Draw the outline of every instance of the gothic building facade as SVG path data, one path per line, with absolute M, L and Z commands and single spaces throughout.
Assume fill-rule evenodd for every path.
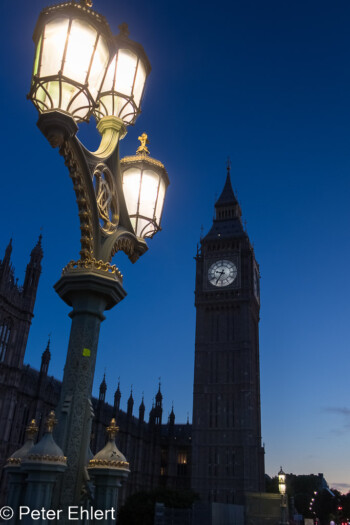
M 4 257 L 0 264 L 0 471 L 0 503 L 6 501 L 6 475 L 3 467 L 8 457 L 23 444 L 26 426 L 34 418 L 39 428 L 38 441 L 43 436 L 46 414 L 57 407 L 62 383 L 48 374 L 51 355 L 49 341 L 42 355 L 40 371 L 23 364 L 29 330 L 33 316 L 36 295 L 40 276 L 43 253 L 40 236 L 36 245 L 32 250 L 23 286 L 18 284 L 11 261 L 12 241 L 7 246 Z M 106 441 L 106 428 L 110 423 L 112 416 L 116 418 L 120 429 L 117 439 L 119 449 L 123 451 L 132 467 L 128 481 L 122 489 L 119 497 L 121 504 L 128 495 L 143 490 L 148 490 L 161 486 L 177 489 L 190 489 L 191 424 L 175 424 L 175 415 L 172 409 L 166 424 L 163 423 L 162 394 L 160 384 L 155 397 L 155 403 L 147 418 L 145 404 L 142 398 L 136 417 L 134 413 L 134 400 L 131 392 L 127 402 L 127 411 L 120 410 L 121 394 L 119 383 L 115 393 L 113 406 L 105 402 L 107 386 L 104 377 L 100 386 L 98 399 L 93 399 L 93 406 L 95 414 L 91 439 L 91 451 L 93 455 L 104 446 Z
M 162 395 L 160 385 L 148 418 L 143 398 L 136 412 L 132 391 L 128 399 L 126 412 L 120 409 L 121 394 L 119 384 L 115 392 L 113 406 L 105 401 L 107 385 L 104 377 L 101 383 L 98 399 L 93 399 L 94 419 L 91 440 L 91 450 L 94 455 L 106 442 L 105 430 L 112 418 L 116 418 L 119 429 L 117 444 L 130 463 L 131 473 L 119 496 L 121 504 L 132 493 L 161 486 L 176 489 L 193 489 L 205 502 L 232 503 L 242 504 L 245 492 L 261 492 L 264 487 L 264 463 L 260 424 L 259 348 L 259 270 L 250 241 L 242 226 L 240 207 L 234 195 L 229 173 L 223 191 L 215 206 L 216 214 L 212 228 L 202 240 L 196 259 L 195 303 L 197 311 L 193 408 L 193 424 L 176 424 L 173 408 L 167 422 L 163 421 Z M 43 432 L 44 420 L 49 411 L 56 408 L 60 395 L 61 383 L 49 374 L 50 341 L 42 355 L 40 371 L 23 364 L 27 339 L 33 313 L 43 254 L 40 237 L 31 254 L 23 286 L 18 286 L 11 263 L 12 242 L 8 246 L 0 266 L 0 464 L 1 470 L 8 457 L 22 445 L 26 425 L 34 417 L 39 428 L 38 440 Z M 5 474 L 0 474 L 0 503 L 5 501 L 6 493 Z

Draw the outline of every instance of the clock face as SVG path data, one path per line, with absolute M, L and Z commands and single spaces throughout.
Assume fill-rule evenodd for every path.
M 227 260 L 220 260 L 215 262 L 209 267 L 208 274 L 208 279 L 211 284 L 218 287 L 224 287 L 229 285 L 233 283 L 237 276 L 237 268 L 235 264 L 231 261 Z

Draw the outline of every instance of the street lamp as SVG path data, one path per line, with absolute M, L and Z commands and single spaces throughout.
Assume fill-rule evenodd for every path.
M 286 520 L 287 508 L 286 486 L 286 475 L 283 471 L 281 466 L 278 475 L 278 479 L 279 491 L 281 495 L 281 525 L 287 525 L 288 523 L 287 518 Z
M 126 23 L 119 26 L 120 34 L 114 37 L 105 18 L 91 8 L 93 3 L 88 0 L 75 0 L 43 9 L 39 17 L 33 37 L 36 48 L 31 88 L 28 96 L 39 112 L 38 126 L 53 147 L 58 147 L 70 174 L 77 200 L 81 233 L 80 260 L 68 263 L 55 287 L 56 292 L 71 308 L 72 323 L 60 401 L 57 411 L 58 423 L 55 438 L 67 457 L 67 468 L 57 493 L 56 505 L 64 509 L 71 505 L 80 503 L 82 491 L 89 477 L 86 469 L 93 413 L 91 397 L 100 325 L 104 310 L 111 308 L 125 297 L 121 272 L 110 262 L 117 251 L 124 251 L 133 263 L 147 250 L 146 237 L 151 237 L 159 230 L 165 194 L 169 181 L 165 168 L 160 162 L 150 158 L 144 148 L 148 138 L 142 138 L 136 161 L 124 159 L 120 169 L 119 152 L 119 140 L 125 136 L 127 125 L 134 123 L 139 113 L 146 80 L 151 68 L 143 47 L 129 38 Z M 97 122 L 97 128 L 102 138 L 98 150 L 90 153 L 77 138 L 78 123 L 89 120 L 93 114 Z

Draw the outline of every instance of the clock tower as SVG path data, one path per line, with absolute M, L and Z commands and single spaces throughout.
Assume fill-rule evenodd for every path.
M 196 257 L 196 287 L 195 291 L 196 325 L 193 408 L 192 465 L 192 487 L 204 501 L 226 503 L 244 504 L 244 493 L 264 491 L 264 452 L 261 442 L 260 386 L 259 365 L 259 267 L 256 261 L 253 248 L 242 224 L 240 206 L 232 189 L 229 165 L 225 185 L 215 205 L 215 217 L 210 231 L 201 241 L 201 246 Z

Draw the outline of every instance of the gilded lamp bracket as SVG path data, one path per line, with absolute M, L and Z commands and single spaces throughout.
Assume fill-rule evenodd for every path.
M 125 126 L 120 118 L 114 117 L 103 117 L 98 124 L 98 129 L 102 136 L 99 148 L 94 152 L 90 152 L 79 140 L 76 136 L 78 128 L 73 118 L 63 112 L 55 110 L 41 114 L 38 121 L 39 128 L 54 148 L 59 147 L 59 151 L 64 159 L 72 180 L 77 202 L 81 234 L 81 261 L 94 261 L 102 267 L 109 265 L 112 258 L 118 251 L 123 251 L 134 263 L 147 249 L 147 244 L 143 239 L 136 237 L 130 221 L 123 193 L 119 156 L 119 139 L 126 134 Z

